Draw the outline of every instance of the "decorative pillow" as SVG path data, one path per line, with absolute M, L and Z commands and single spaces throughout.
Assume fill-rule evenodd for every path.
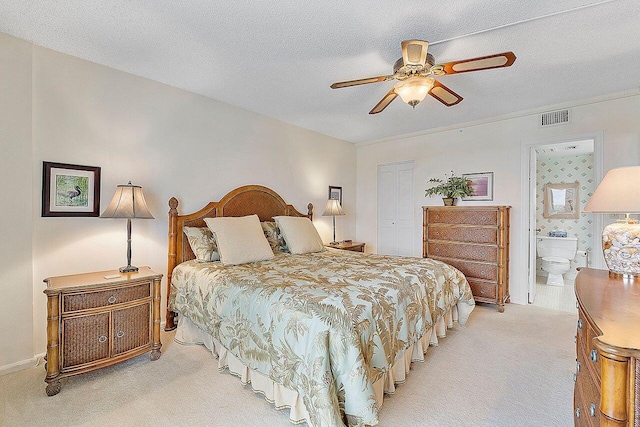
M 266 260 L 273 258 L 274 254 L 264 234 L 257 215 L 253 215 L 242 217 L 227 217 L 205 218 L 205 222 L 214 235 L 217 245 L 221 260 L 224 265 L 236 265 Z
M 283 252 L 287 252 L 288 250 L 286 243 L 275 222 L 261 222 L 262 229 L 274 253 Z
M 293 254 L 300 254 L 316 252 L 324 250 L 323 243 L 314 225 L 307 217 L 276 216 L 274 219 L 284 238 L 289 250 Z
M 218 261 L 220 259 L 215 240 L 212 233 L 208 227 L 183 227 L 183 231 L 187 238 L 190 246 L 195 256 L 197 261 L 205 262 Z

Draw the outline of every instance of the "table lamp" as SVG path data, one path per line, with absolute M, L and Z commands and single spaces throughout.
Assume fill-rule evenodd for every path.
M 99 218 L 127 218 L 127 266 L 119 268 L 119 271 L 123 273 L 139 271 L 137 267 L 131 265 L 131 219 L 135 218 L 148 219 L 155 219 L 149 211 L 144 198 L 142 187 L 134 185 L 130 182 L 125 185 L 118 185 L 115 193 L 109 205 Z
M 326 206 L 325 210 L 321 216 L 333 216 L 333 240 L 329 245 L 337 245 L 338 243 L 336 240 L 336 229 L 335 216 L 339 215 L 343 215 L 345 214 L 340 204 L 338 199 L 329 199 Z
M 625 218 L 605 227 L 602 234 L 602 241 L 604 258 L 611 275 L 631 279 L 640 275 L 640 223 L 628 215 L 640 213 L 640 166 L 612 169 L 607 173 L 584 208 L 584 212 L 619 214 L 625 214 Z

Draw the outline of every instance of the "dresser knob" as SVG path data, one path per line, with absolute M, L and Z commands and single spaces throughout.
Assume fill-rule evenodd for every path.
M 574 343 L 577 343 L 577 335 L 574 335 Z
M 117 338 L 122 338 L 125 334 L 123 330 L 119 330 L 116 335 Z
M 439 215 L 435 215 L 435 219 L 439 219 L 441 217 Z
M 436 247 L 435 252 L 439 252 L 439 248 L 437 248 Z
M 484 289 L 480 289 L 480 294 L 484 295 L 485 294 L 485 290 Z
M 596 415 L 596 404 L 592 403 L 590 406 L 590 413 L 591 417 L 595 417 Z
M 98 338 L 98 342 L 101 343 L 103 343 L 107 341 L 107 337 L 106 335 L 102 335 Z
M 577 380 L 577 374 L 574 373 L 573 376 L 573 381 L 576 382 Z
M 582 324 L 583 326 L 582 319 L 578 319 L 577 325 L 578 327 L 578 329 L 582 329 Z
M 117 299 L 114 295 L 111 295 L 108 299 L 108 303 L 111 304 L 115 303 Z
M 486 216 L 482 216 L 481 219 L 482 221 L 486 221 L 487 217 Z
M 437 231 L 433 233 L 435 234 L 434 235 L 438 236 L 439 234 L 439 232 Z
M 576 368 L 578 374 L 580 372 L 581 364 L 580 362 L 577 362 L 577 365 Z
M 591 350 L 590 354 L 590 358 L 593 363 L 597 362 L 597 350 Z
M 580 408 L 576 408 L 575 412 L 576 418 L 580 418 Z

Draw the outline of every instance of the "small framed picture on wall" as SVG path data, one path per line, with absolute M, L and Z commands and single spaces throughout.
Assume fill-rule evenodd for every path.
M 42 211 L 42 217 L 99 217 L 100 193 L 100 167 L 86 166 L 48 162 L 43 162 Z
M 339 200 L 340 205 L 342 206 L 342 187 L 334 186 L 329 186 L 329 192 L 328 199 L 335 199 Z
M 478 201 L 489 201 L 493 200 L 493 172 L 484 172 L 478 173 L 462 174 L 462 177 L 472 181 L 468 184 L 472 189 L 472 195 L 464 197 L 463 200 Z

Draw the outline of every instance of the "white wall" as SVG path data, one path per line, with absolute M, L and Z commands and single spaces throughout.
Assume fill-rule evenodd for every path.
M 140 266 L 147 265 L 166 275 L 167 255 L 167 202 L 172 195 L 178 197 L 180 213 L 192 212 L 241 185 L 258 184 L 270 187 L 303 212 L 310 201 L 315 207 L 315 223 L 325 241 L 332 239 L 331 218 L 320 216 L 326 204 L 329 185 L 342 186 L 346 215 L 337 222 L 338 234 L 346 237 L 355 235 L 355 147 L 351 144 L 175 88 L 0 35 L 0 54 L 5 57 L 15 43 L 20 45 L 19 54 L 34 61 L 10 74 L 8 85 L 23 84 L 34 91 L 11 95 L 6 101 L 12 109 L 17 102 L 33 102 L 33 113 L 24 107 L 16 114 L 34 133 L 21 136 L 16 142 L 22 161 L 0 171 L 3 183 L 18 174 L 26 187 L 12 193 L 11 210 L 20 207 L 20 223 L 24 230 L 3 243 L 4 251 L 12 253 L 16 248 L 28 253 L 21 258 L 19 283 L 2 281 L 3 288 L 18 288 L 12 298 L 0 298 L 0 314 L 21 319 L 10 331 L 3 327 L 3 342 L 13 346 L 26 339 L 29 344 L 20 352 L 14 352 L 1 359 L 0 367 L 46 351 L 46 301 L 44 293 L 44 277 L 118 268 L 126 263 L 126 221 L 94 218 L 44 218 L 40 217 L 41 201 L 42 161 L 50 161 L 102 167 L 101 211 L 107 206 L 117 185 L 130 181 L 143 187 L 146 200 L 156 220 L 133 220 L 132 264 Z M 32 232 L 33 236 L 33 263 L 30 256 Z M 163 279 L 163 315 L 166 283 Z M 29 244 L 24 251 L 20 247 L 26 239 Z
M 12 366 L 33 356 L 33 323 L 32 300 L 33 293 L 32 258 L 32 233 L 33 209 L 31 196 L 33 185 L 32 178 L 31 109 L 31 52 L 27 42 L 0 34 L 0 192 L 3 201 L 1 210 L 2 240 L 0 247 L 0 326 L 0 366 Z
M 494 171 L 494 200 L 490 202 L 460 202 L 461 205 L 509 205 L 513 207 L 511 214 L 511 244 L 510 289 L 513 302 L 525 304 L 527 300 L 527 282 L 526 277 L 528 245 L 527 235 L 523 233 L 523 208 L 521 204 L 521 150 L 523 144 L 554 139 L 558 137 L 602 131 L 604 136 L 604 169 L 640 164 L 640 96 L 636 93 L 629 96 L 600 102 L 592 101 L 571 107 L 572 118 L 569 124 L 542 129 L 538 127 L 538 114 L 531 114 L 451 129 L 379 142 L 357 144 L 357 209 L 356 236 L 359 241 L 366 242 L 368 251 L 376 252 L 376 171 L 379 164 L 408 160 L 414 160 L 414 187 L 415 215 L 414 254 L 421 257 L 422 221 L 422 205 L 442 205 L 441 199 L 423 197 L 428 178 L 441 177 L 452 169 L 458 174 Z M 440 108 L 435 103 L 421 108 Z

